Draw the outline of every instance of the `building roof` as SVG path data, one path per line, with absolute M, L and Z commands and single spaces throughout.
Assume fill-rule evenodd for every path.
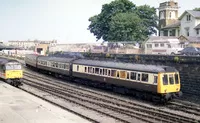
M 180 21 L 177 21 L 173 23 L 165 26 L 166 27 L 161 28 L 164 29 L 175 28 L 180 27 L 181 24 Z
M 186 13 L 188 13 L 194 17 L 196 18 L 200 18 L 200 11 L 188 10 L 186 10 L 179 18 L 180 21 Z
M 180 36 L 179 39 L 180 41 L 184 41 L 185 40 L 191 43 L 200 43 L 200 37 L 196 37 L 188 36 L 190 37 Z
M 200 29 L 200 24 L 199 24 L 193 29 Z

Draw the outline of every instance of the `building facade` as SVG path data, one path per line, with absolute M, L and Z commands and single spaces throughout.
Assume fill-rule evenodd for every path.
M 195 36 L 199 37 L 200 35 L 199 36 L 200 22 L 200 11 L 186 10 L 188 11 L 186 11 L 181 15 L 179 19 L 180 21 L 180 31 L 181 35 L 189 37 L 190 36 L 195 37 Z
M 159 28 L 160 30 L 168 25 L 172 24 L 177 22 L 178 18 L 178 3 L 172 0 L 166 2 L 160 3 L 158 10 L 159 10 Z M 159 31 L 161 36 L 162 35 L 163 35 L 164 32 Z

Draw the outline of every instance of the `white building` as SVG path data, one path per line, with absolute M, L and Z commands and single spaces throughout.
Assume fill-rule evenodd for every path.
M 178 38 L 176 37 L 169 36 L 171 37 L 163 36 L 152 36 L 146 41 L 145 46 L 145 54 L 160 54 L 171 55 L 179 53 L 177 52 L 183 49 L 183 47 Z
M 196 11 L 189 10 L 185 11 L 179 18 L 180 22 L 180 34 L 187 37 L 187 36 L 191 36 L 193 37 L 197 36 L 198 37 L 200 36 L 199 32 L 200 26 L 200 11 Z

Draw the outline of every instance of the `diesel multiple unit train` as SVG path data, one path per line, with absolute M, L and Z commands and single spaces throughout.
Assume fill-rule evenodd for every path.
M 0 58 L 0 78 L 7 82 L 8 83 L 12 85 L 17 87 L 22 84 L 23 72 L 21 64 L 16 60 L 13 60 L 4 58 Z
M 63 75 L 73 79 L 77 78 L 81 79 L 88 80 L 98 83 L 102 83 L 111 85 L 119 87 L 126 88 L 127 90 L 139 92 L 144 96 L 151 95 L 159 97 L 159 99 L 167 101 L 177 97 L 181 96 L 180 85 L 180 79 L 179 72 L 175 68 L 167 66 L 146 65 L 140 64 L 127 63 L 107 61 L 92 60 L 72 58 L 61 58 L 55 57 L 41 56 L 29 54 L 25 58 L 25 62 L 26 66 L 34 68 L 41 71 L 45 71 L 52 74 L 59 75 Z

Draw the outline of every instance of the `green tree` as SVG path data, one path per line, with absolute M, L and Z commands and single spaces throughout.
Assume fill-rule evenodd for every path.
M 111 35 L 108 33 L 110 29 L 110 24 L 111 18 L 117 14 L 117 13 L 132 12 L 134 9 L 135 11 L 135 5 L 131 2 L 127 0 L 116 0 L 114 1 L 113 1 L 109 4 L 104 4 L 102 7 L 101 13 L 90 18 L 89 19 L 89 20 L 91 23 L 88 28 L 92 34 L 93 33 L 96 37 L 98 41 L 100 39 L 102 38 L 104 40 L 109 40 L 108 36 Z
M 104 4 L 102 7 L 101 13 L 92 17 L 89 18 L 90 24 L 88 28 L 92 34 L 93 33 L 96 37 L 98 41 L 101 37 L 104 41 L 117 41 L 144 40 L 147 36 L 156 32 L 157 24 L 157 19 L 156 12 L 155 8 L 152 8 L 146 5 L 142 6 L 136 7 L 137 6 L 128 0 L 116 0 L 108 4 Z
M 109 25 L 110 28 L 108 32 L 109 35 L 108 36 L 109 41 L 113 42 L 118 41 L 131 41 L 138 40 L 140 39 L 140 35 L 139 37 L 138 32 L 143 32 L 142 28 L 141 27 L 141 23 L 140 25 L 141 20 L 137 14 L 129 12 L 127 13 L 119 13 L 112 17 L 110 22 Z
M 195 11 L 200 11 L 200 8 L 194 8 L 196 9 L 192 9 Z
M 138 14 L 141 19 L 143 21 L 141 21 L 142 23 L 141 28 L 143 28 L 146 30 L 143 30 L 143 37 L 147 37 L 149 35 L 157 33 L 156 29 L 158 29 L 158 24 L 157 26 L 158 18 L 158 17 L 156 13 L 156 9 L 153 7 L 151 7 L 147 5 L 142 5 L 144 6 L 138 6 L 137 9 L 136 13 Z

